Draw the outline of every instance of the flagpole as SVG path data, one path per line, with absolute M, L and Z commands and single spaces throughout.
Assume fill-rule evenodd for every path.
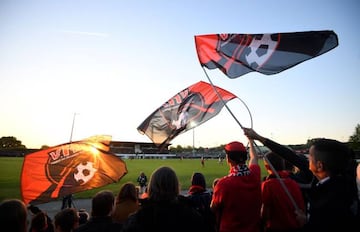
M 263 158 L 268 164 L 271 170 L 272 170 L 276 177 L 278 179 L 281 186 L 284 190 L 286 194 L 290 200 L 295 209 L 295 210 L 299 210 L 299 208 L 296 202 L 286 186 L 284 182 L 278 173 L 278 171 L 274 168 L 272 164 L 268 159 L 266 155 L 262 152 L 260 148 L 256 143 L 254 140 L 253 143 L 260 152 L 261 153 Z
M 213 84 L 204 67 L 202 67 L 204 72 L 212 87 L 216 93 L 218 97 L 219 97 L 226 108 L 231 115 L 241 128 L 242 130 L 243 128 L 243 127 L 241 123 L 238 120 L 230 109 L 227 105 L 227 104 L 223 99 L 222 97 L 217 90 Z M 249 109 L 245 103 L 246 102 L 242 101 L 239 97 L 237 97 L 244 105 L 248 111 L 250 116 L 251 123 L 251 127 L 252 129 L 253 120 L 252 122 L 252 117 L 251 113 Z
M 75 204 L 73 200 L 73 196 L 72 193 L 64 196 L 63 195 L 62 204 L 62 209 L 66 206 L 66 202 L 70 208 L 73 204 L 75 208 L 76 208 Z M 73 115 L 72 125 L 71 130 L 70 136 L 69 149 L 71 149 L 72 140 L 74 127 L 75 123 L 75 119 L 77 114 L 76 111 Z
M 296 203 L 294 199 L 285 185 L 281 179 L 279 175 L 267 158 L 265 155 L 263 157 L 268 163 L 270 167 L 276 176 L 280 181 L 280 183 L 286 194 L 297 211 L 299 208 Z M 242 129 L 244 128 L 229 108 L 226 103 L 213 84 L 207 73 L 204 68 L 205 67 L 202 67 L 206 75 L 214 90 L 223 103 L 226 108 L 232 116 Z M 243 103 L 247 109 L 250 115 L 251 121 L 251 129 L 252 127 L 252 117 L 250 112 L 246 104 L 239 98 L 238 98 L 239 100 L 243 102 Z M 254 140 L 253 142 L 257 148 L 257 145 Z
M 70 144 L 72 142 L 73 130 L 74 130 L 75 120 L 77 113 L 74 113 L 73 118 L 71 130 L 70 139 Z

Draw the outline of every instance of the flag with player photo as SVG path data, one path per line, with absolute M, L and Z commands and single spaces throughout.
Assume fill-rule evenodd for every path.
M 157 145 L 162 149 L 165 144 L 168 143 L 178 135 L 188 130 L 205 122 L 218 114 L 226 103 L 236 97 L 235 95 L 228 91 L 205 82 L 201 81 L 184 89 L 171 98 L 160 107 L 157 109 L 143 121 L 137 129 L 140 133 L 145 134 Z

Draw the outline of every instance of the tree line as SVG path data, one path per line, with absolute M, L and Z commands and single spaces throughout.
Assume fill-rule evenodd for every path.
M 225 145 L 221 145 L 217 147 L 211 148 L 206 148 L 200 147 L 194 148 L 191 146 L 187 146 L 183 147 L 179 145 L 175 147 L 170 147 L 170 152 L 175 153 L 187 152 L 204 153 L 208 153 L 219 152 L 223 151 Z M 28 149 L 22 142 L 22 141 L 13 136 L 4 136 L 0 138 L 0 150 L 23 149 Z M 360 150 L 360 124 L 357 124 L 354 132 L 349 138 L 347 142 L 348 146 L 354 150 Z M 314 139 L 309 139 L 306 144 L 294 145 L 289 145 L 292 149 L 297 150 L 301 150 L 309 148 L 309 146 Z M 39 149 L 44 149 L 50 146 L 44 145 Z

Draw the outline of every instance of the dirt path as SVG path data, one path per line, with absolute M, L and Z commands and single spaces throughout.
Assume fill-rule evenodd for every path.
M 47 203 L 36 205 L 38 207 L 43 211 L 47 213 L 52 219 L 54 218 L 55 214 L 61 210 L 62 202 L 63 201 L 53 201 Z M 74 199 L 73 202 L 73 207 L 74 207 L 79 210 L 80 209 L 85 209 L 89 214 L 91 211 L 91 199 Z
M 54 201 L 42 204 L 36 205 L 38 207 L 43 211 L 47 213 L 50 217 L 50 218 L 54 219 L 55 214 L 61 210 L 62 202 L 61 200 L 57 200 L 59 201 Z M 79 210 L 81 209 L 85 209 L 90 215 L 91 211 L 91 199 L 75 199 L 77 198 L 73 199 L 73 207 Z M 187 193 L 188 192 L 183 190 L 181 193 L 182 195 L 186 195 Z

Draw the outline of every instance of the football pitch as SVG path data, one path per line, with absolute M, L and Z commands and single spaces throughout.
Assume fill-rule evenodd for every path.
M 190 181 L 191 175 L 195 172 L 199 172 L 203 173 L 206 179 L 207 188 L 210 188 L 214 179 L 228 174 L 229 168 L 225 160 L 220 165 L 217 159 L 207 159 L 203 168 L 199 159 L 182 159 L 184 160 L 176 159 L 123 159 L 125 162 L 127 167 L 128 173 L 118 182 L 98 188 L 77 193 L 74 194 L 75 198 L 81 199 L 82 198 L 91 198 L 94 194 L 100 190 L 107 189 L 112 191 L 117 194 L 122 184 L 130 181 L 136 184 L 136 180 L 141 171 L 144 171 L 149 180 L 152 172 L 157 168 L 161 166 L 169 166 L 175 170 L 179 180 L 182 190 L 187 190 L 191 184 Z M 16 198 L 21 199 L 20 184 L 20 180 L 23 158 L 15 157 L 0 157 L 0 201 L 1 201 L 7 198 Z M 259 163 L 262 170 L 262 177 L 267 174 L 265 169 L 263 166 L 263 162 L 260 158 Z

